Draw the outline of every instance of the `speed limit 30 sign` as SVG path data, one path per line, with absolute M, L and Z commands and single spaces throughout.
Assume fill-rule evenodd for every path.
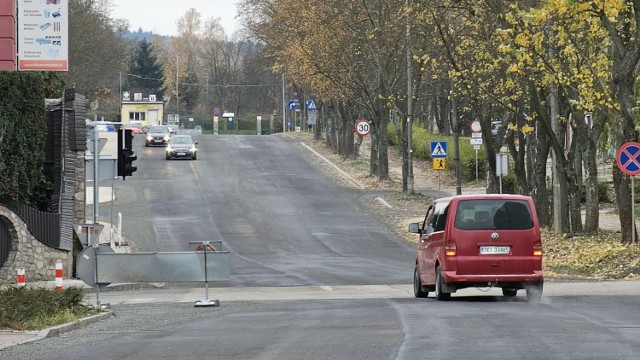
M 364 120 L 361 120 L 357 122 L 356 127 L 356 131 L 359 136 L 365 136 L 369 134 L 371 126 L 368 121 Z

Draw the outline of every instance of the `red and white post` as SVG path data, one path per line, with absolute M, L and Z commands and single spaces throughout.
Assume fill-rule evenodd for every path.
M 25 284 L 25 269 L 23 268 L 18 268 L 17 271 L 17 282 L 18 286 L 24 286 Z
M 62 262 L 58 262 L 56 263 L 55 276 L 55 282 L 56 290 L 60 293 L 63 289 L 63 266 Z

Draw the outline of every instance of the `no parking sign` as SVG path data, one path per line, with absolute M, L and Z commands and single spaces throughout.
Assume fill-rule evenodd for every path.
M 634 176 L 640 173 L 640 143 L 633 142 L 629 142 L 624 144 L 618 149 L 616 157 L 618 167 L 624 173 L 629 175 Z
M 627 142 L 618 149 L 616 156 L 617 165 L 622 172 L 631 176 L 631 204 L 635 204 L 634 196 L 635 192 L 634 185 L 634 176 L 640 173 L 640 143 L 632 142 Z M 631 217 L 630 219 L 632 223 L 631 227 L 634 228 L 635 224 L 635 207 L 631 205 Z M 636 245 L 635 231 L 631 231 L 632 244 Z

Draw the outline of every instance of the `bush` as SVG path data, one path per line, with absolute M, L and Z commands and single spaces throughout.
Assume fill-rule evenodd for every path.
M 475 152 L 472 158 L 467 158 L 463 164 L 463 168 L 461 172 L 462 179 L 465 181 L 476 181 L 476 165 Z M 482 156 L 479 150 L 478 157 L 478 179 L 484 179 L 488 166 L 486 158 L 482 150 Z
M 98 311 L 81 304 L 83 297 L 82 287 L 69 287 L 60 292 L 53 289 L 33 287 L 10 287 L 0 291 L 0 328 L 9 328 L 17 330 L 36 330 L 65 323 Z
M 431 160 L 431 142 L 436 141 L 443 141 L 447 142 L 447 150 L 446 163 L 450 165 L 447 167 L 447 171 L 454 171 L 454 166 L 453 137 L 436 134 L 431 134 L 419 124 L 414 123 L 412 130 L 412 149 L 415 158 Z M 461 164 L 461 179 L 471 181 L 475 180 L 475 161 L 476 155 L 475 150 L 466 137 L 459 137 L 459 156 Z M 396 135 L 396 124 L 389 124 L 388 129 L 388 140 L 390 145 L 399 145 L 399 140 Z M 480 174 L 484 174 L 487 166 L 486 161 L 486 156 L 483 148 L 478 151 L 478 168 Z
M 514 171 L 510 171 L 508 175 L 504 176 L 502 176 L 502 193 L 505 194 L 518 194 L 518 183 L 517 178 L 513 172 Z

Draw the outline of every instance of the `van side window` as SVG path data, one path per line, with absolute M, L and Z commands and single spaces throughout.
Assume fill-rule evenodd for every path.
M 446 221 L 448 210 L 448 203 L 439 203 L 436 207 L 436 214 L 438 215 L 434 222 L 434 231 L 443 231 L 445 228 Z
M 433 225 L 433 221 L 436 217 L 434 215 L 434 208 L 432 205 L 428 210 L 424 220 L 423 225 L 422 234 L 429 234 L 434 231 L 432 230 L 434 229 Z

